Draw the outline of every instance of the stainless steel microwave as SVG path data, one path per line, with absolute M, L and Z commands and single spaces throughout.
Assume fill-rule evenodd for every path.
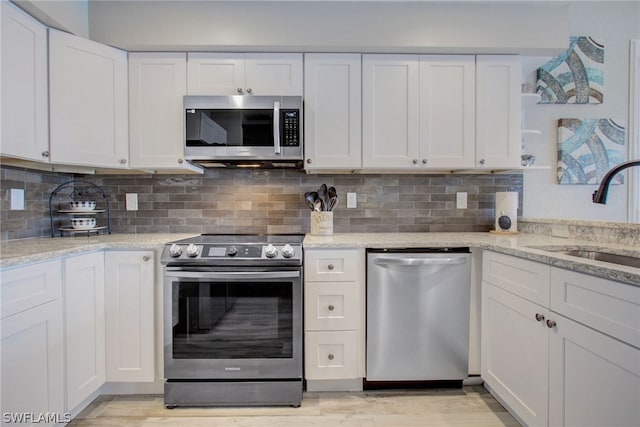
M 223 166 L 288 167 L 302 167 L 303 154 L 302 131 L 302 96 L 269 96 L 236 95 L 232 96 L 184 96 L 185 128 L 184 137 L 185 159 L 208 167 Z

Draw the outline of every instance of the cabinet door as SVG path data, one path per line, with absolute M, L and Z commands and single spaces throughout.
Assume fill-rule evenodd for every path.
M 549 426 L 640 426 L 640 420 L 640 350 L 561 316 L 553 314 L 558 326 L 552 330 L 550 338 L 549 407 Z
M 305 329 L 309 331 L 316 330 L 357 330 L 359 325 L 361 309 L 360 311 L 360 304 L 358 284 L 354 282 L 326 283 L 328 282 L 307 282 L 305 285 Z
M 2 142 L 0 148 L 3 155 L 47 162 L 49 145 L 48 130 L 47 61 L 47 50 L 46 27 L 7 1 L 2 1 L 1 50 L 2 61 L 1 78 L 2 83 L 1 110 L 2 117 L 1 136 Z
M 62 312 L 60 300 L 58 299 L 0 320 L 0 327 L 2 338 L 0 347 L 1 351 L 1 385 L 3 425 L 11 425 L 3 415 L 44 414 L 64 414 L 63 390 L 64 386 Z M 52 426 L 58 424 L 45 422 L 32 425 Z M 12 423 L 22 425 L 20 420 L 16 420 Z
M 264 95 L 302 96 L 303 92 L 303 63 L 302 54 L 288 53 L 246 53 L 245 74 L 245 90 L 247 94 Z
M 431 168 L 445 167 L 450 168 L 474 167 L 475 153 L 475 55 L 426 55 L 420 57 L 420 158 L 421 165 Z
M 117 168 L 126 168 L 128 164 L 128 126 L 127 53 L 123 51 L 50 28 L 49 33 L 50 122 L 50 148 L 51 162 L 89 166 Z
M 245 94 L 245 59 L 244 54 L 238 53 L 197 53 L 188 53 L 187 70 L 188 75 L 187 80 L 187 95 L 234 95 Z
M 64 259 L 64 285 L 66 378 L 66 409 L 70 411 L 77 407 L 80 403 L 105 383 L 105 337 L 104 252 L 93 253 Z
M 418 167 L 419 161 L 419 61 L 417 55 L 363 55 L 363 92 L 362 96 L 363 106 L 363 167 L 380 168 L 406 168 L 412 166 Z
M 476 164 L 478 168 L 511 167 L 519 167 L 521 152 L 520 130 L 521 124 L 521 97 L 520 93 L 521 73 L 520 58 L 516 56 L 502 55 L 478 55 L 476 61 Z
M 306 169 L 361 168 L 361 54 L 305 54 L 305 109 L 304 113 L 305 127 L 305 141 Z
M 154 296 L 153 252 L 149 251 L 105 251 L 106 275 L 107 362 L 107 382 L 142 382 L 154 380 L 154 325 L 153 318 Z
M 481 371 L 483 380 L 519 418 L 529 426 L 541 426 L 547 424 L 548 404 L 548 328 L 544 322 L 548 317 L 548 310 L 487 283 L 482 282 L 481 355 Z M 544 317 L 540 320 L 536 320 L 536 315 Z
M 186 53 L 161 53 L 129 53 L 129 62 L 130 163 L 132 168 L 181 168 L 186 164 L 184 158 L 183 97 L 186 93 L 187 78 Z

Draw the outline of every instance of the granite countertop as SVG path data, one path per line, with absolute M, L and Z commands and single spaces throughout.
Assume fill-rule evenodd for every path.
M 338 233 L 331 236 L 320 236 L 306 235 L 303 244 L 305 248 L 380 248 L 431 247 L 470 247 L 491 250 L 555 266 L 640 286 L 640 269 L 598 261 L 594 261 L 546 251 L 543 249 L 566 248 L 584 248 L 640 257 L 640 248 L 555 237 L 546 235 L 525 233 L 513 236 L 489 233 L 441 232 L 427 233 Z M 107 249 L 127 250 L 144 249 L 159 249 L 168 242 L 189 238 L 195 234 L 161 233 L 151 234 L 115 234 L 109 235 L 22 239 L 0 242 L 0 268 L 9 267 L 92 251 Z
M 329 236 L 316 236 L 308 234 L 304 241 L 304 248 L 381 248 L 470 247 L 490 250 L 531 260 L 608 279 L 620 281 L 640 286 L 640 268 L 636 268 L 599 261 L 590 260 L 547 251 L 554 249 L 589 249 L 631 256 L 640 258 L 640 249 L 622 245 L 602 244 L 596 242 L 556 237 L 538 234 L 527 234 L 509 235 L 489 233 L 441 232 L 430 232 L 428 233 L 340 233 Z

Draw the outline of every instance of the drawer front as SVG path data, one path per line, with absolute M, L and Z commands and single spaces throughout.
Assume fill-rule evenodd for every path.
M 358 287 L 355 282 L 342 282 L 338 283 L 316 282 L 307 282 L 305 285 L 305 329 L 310 330 L 354 330 L 358 329 L 359 308 L 358 299 Z
M 358 277 L 358 266 L 364 267 L 359 261 L 360 252 L 353 250 L 326 250 L 312 249 L 305 252 L 305 281 L 327 281 L 331 282 L 346 281 L 356 281 Z
M 516 257 L 488 251 L 483 252 L 483 280 L 501 288 L 545 307 L 549 307 L 550 270 L 550 266 Z
M 551 271 L 551 310 L 635 346 L 640 348 L 640 287 L 596 277 L 585 274 L 554 267 Z
M 331 379 L 348 379 L 357 377 L 357 333 L 354 331 L 346 332 L 307 332 L 305 335 L 305 378 L 308 380 Z
M 62 277 L 60 260 L 54 260 L 45 262 L 18 267 L 5 269 L 0 272 L 0 286 L 1 316 L 4 318 L 45 303 L 60 298 Z

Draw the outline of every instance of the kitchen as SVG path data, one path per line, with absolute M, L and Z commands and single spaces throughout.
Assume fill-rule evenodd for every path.
M 558 186 L 551 170 L 535 170 L 502 174 L 399 174 L 377 173 L 314 175 L 286 169 L 249 171 L 245 170 L 207 169 L 203 175 L 189 174 L 88 175 L 83 178 L 95 182 L 112 195 L 113 235 L 104 239 L 116 242 L 123 233 L 167 233 L 164 242 L 181 238 L 174 234 L 225 233 L 307 233 L 309 229 L 309 213 L 300 196 L 324 182 L 339 189 L 341 202 L 334 214 L 334 231 L 338 234 L 348 232 L 378 233 L 383 232 L 486 232 L 493 227 L 494 193 L 500 191 L 515 191 L 521 194 L 521 214 L 526 218 L 545 218 L 530 221 L 533 227 L 554 229 L 555 234 L 577 233 L 572 238 L 579 238 L 586 221 L 604 221 L 593 235 L 600 237 L 610 230 L 615 233 L 627 228 L 633 233 L 637 225 L 619 225 L 627 221 L 627 209 L 630 203 L 625 196 L 626 186 L 613 186 L 606 205 L 594 205 L 589 201 L 593 186 Z M 544 46 L 543 36 L 558 31 L 565 41 L 569 35 L 593 34 L 606 40 L 607 101 L 602 105 L 586 106 L 535 105 L 526 112 L 526 125 L 543 131 L 541 139 L 530 144 L 528 151 L 537 155 L 539 165 L 552 165 L 555 160 L 555 121 L 560 117 L 606 116 L 627 118 L 628 112 L 627 60 L 629 39 L 637 39 L 637 5 L 630 2 L 616 4 L 590 3 L 571 6 L 563 28 L 542 32 L 537 28 L 546 10 L 528 6 L 502 5 L 518 18 L 522 33 L 509 33 L 509 42 Z M 50 234 L 47 200 L 52 189 L 73 177 L 71 165 L 55 173 L 8 167 L 2 167 L 3 208 L 2 224 L 3 254 L 10 256 L 10 240 Z M 356 50 L 325 32 L 308 40 L 295 38 L 308 48 L 288 47 L 293 51 L 375 52 L 374 43 L 387 53 L 399 48 L 392 43 L 406 43 L 397 39 L 375 40 L 358 40 L 357 34 L 346 38 L 360 47 Z M 462 41 L 452 36 L 442 43 L 453 53 L 455 47 L 474 46 L 482 42 L 474 32 L 462 36 Z M 8 197 L 9 189 L 25 188 L 27 210 L 10 211 Z M 461 18 L 476 15 L 494 24 L 486 5 L 467 5 L 461 10 L 454 10 Z M 191 44 L 199 41 L 177 38 L 169 40 L 156 29 L 158 43 L 179 51 L 177 43 Z M 138 211 L 126 211 L 125 194 L 138 194 Z M 255 45 L 256 41 L 246 40 L 235 44 L 231 39 L 228 46 L 218 46 L 221 51 L 242 51 L 237 45 Z M 468 209 L 456 209 L 456 195 L 459 191 L 468 193 Z M 132 44 L 145 42 L 130 28 L 110 35 L 130 35 Z M 346 207 L 346 192 L 356 193 L 357 208 Z M 66 239 L 54 239 L 53 244 L 60 250 L 71 245 Z M 91 32 L 99 33 L 101 22 L 91 15 Z M 120 41 L 113 41 L 103 34 L 102 42 L 118 45 Z M 527 221 L 518 220 L 520 230 L 526 232 Z M 283 41 L 276 38 L 271 43 L 283 49 Z M 540 40 L 531 40 L 526 30 L 530 30 Z M 256 13 L 270 4 L 265 1 L 263 6 L 255 5 Z M 476 23 L 478 32 L 487 31 L 483 24 Z M 309 26 L 309 34 L 323 29 Z M 523 19 L 538 13 L 532 22 Z M 411 47 L 411 52 L 422 53 L 418 47 Z M 562 13 L 548 19 L 562 19 Z M 325 43 L 334 49 L 322 48 L 321 43 Z M 478 47 L 476 52 L 484 52 L 487 48 Z M 127 48 L 138 52 L 144 48 Z M 107 3 L 95 7 L 110 7 Z M 75 33 L 83 34 L 81 27 Z M 248 21 L 247 26 L 258 24 Z

